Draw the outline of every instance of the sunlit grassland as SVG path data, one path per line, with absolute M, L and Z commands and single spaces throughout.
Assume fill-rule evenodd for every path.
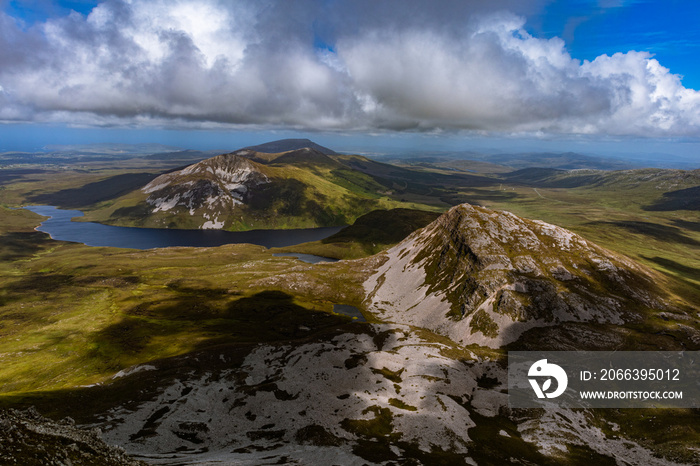
M 264 167 L 270 171 L 270 178 L 291 179 L 299 180 L 306 185 L 305 197 L 331 210 L 336 216 L 344 216 L 350 224 L 358 217 L 370 211 L 380 209 L 405 208 L 431 210 L 439 210 L 438 208 L 418 202 L 403 202 L 389 196 L 390 190 L 374 181 L 371 177 L 362 173 L 344 169 L 337 169 L 321 166 L 312 169 L 302 166 Z M 308 224 L 290 223 L 294 220 L 288 220 L 282 223 L 282 228 L 310 226 Z M 268 225 L 279 229 L 280 226 Z
M 31 390 L 49 390 L 108 381 L 116 372 L 132 365 L 177 355 L 219 344 L 279 341 L 306 337 L 323 328 L 350 320 L 331 315 L 332 303 L 361 304 L 360 280 L 366 272 L 364 264 L 356 262 L 310 265 L 291 258 L 274 257 L 264 248 L 251 245 L 232 245 L 215 248 L 176 248 L 142 251 L 92 247 L 53 241 L 31 229 L 39 223 L 40 217 L 25 211 L 0 209 L 2 238 L 0 272 L 0 392 L 7 393 Z
M 337 167 L 341 165 L 275 164 L 257 166 L 258 170 L 266 176 L 270 182 L 259 186 L 252 197 L 244 206 L 228 211 L 229 207 L 224 206 L 222 211 L 195 210 L 191 212 L 181 206 L 164 212 L 155 212 L 146 202 L 148 195 L 135 187 L 131 191 L 84 207 L 85 215 L 80 221 L 94 221 L 122 226 L 164 227 L 175 228 L 197 228 L 202 222 L 203 214 L 207 219 L 211 215 L 221 219 L 227 219 L 226 229 L 234 231 L 257 229 L 287 229 L 349 224 L 361 215 L 373 210 L 400 207 L 440 210 L 437 206 L 397 199 L 391 196 L 392 192 L 364 173 Z M 179 178 L 179 182 L 188 181 L 187 176 Z M 202 175 L 192 174 L 193 181 Z

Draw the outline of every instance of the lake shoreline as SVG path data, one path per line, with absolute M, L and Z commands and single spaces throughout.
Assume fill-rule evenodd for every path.
M 287 247 L 308 242 L 321 240 L 338 232 L 345 227 L 325 227 L 305 229 L 273 230 L 253 230 L 238 232 L 232 232 L 221 230 L 201 230 L 157 229 L 134 227 L 113 226 L 94 222 L 76 222 L 71 219 L 84 216 L 83 212 L 76 210 L 59 209 L 54 206 L 41 205 L 37 206 L 25 206 L 21 208 L 49 218 L 36 227 L 36 231 L 47 233 L 54 240 L 78 243 L 93 247 L 112 247 L 145 250 L 172 247 L 213 247 L 229 244 L 254 244 L 268 248 L 279 247 Z

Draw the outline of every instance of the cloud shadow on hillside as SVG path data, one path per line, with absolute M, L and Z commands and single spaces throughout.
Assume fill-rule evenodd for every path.
M 28 198 L 32 203 L 53 205 L 58 207 L 71 209 L 84 207 L 117 198 L 145 185 L 159 174 L 147 173 L 134 173 L 132 174 L 122 174 L 110 177 L 103 180 L 87 184 L 79 188 L 75 188 L 65 189 L 51 193 L 36 194 Z
M 648 236 L 660 241 L 681 244 L 691 246 L 700 246 L 700 242 L 686 235 L 681 228 L 657 224 L 656 223 L 637 221 L 598 221 L 596 222 L 589 222 L 585 225 L 597 226 L 604 228 L 615 227 L 624 229 L 630 233 Z

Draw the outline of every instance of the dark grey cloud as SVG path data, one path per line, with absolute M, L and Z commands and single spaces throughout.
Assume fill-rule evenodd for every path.
M 266 127 L 370 131 L 379 129 L 425 131 L 464 129 L 477 131 L 700 136 L 700 93 L 683 87 L 679 79 L 647 54 L 632 52 L 582 63 L 569 57 L 562 39 L 541 39 L 524 32 L 524 17 L 545 7 L 547 1 L 464 1 L 444 2 L 356 0 L 348 3 L 328 0 L 231 2 L 215 0 L 107 0 L 86 16 L 75 13 L 28 26 L 0 12 L 0 121 L 58 121 L 100 125 L 252 125 Z

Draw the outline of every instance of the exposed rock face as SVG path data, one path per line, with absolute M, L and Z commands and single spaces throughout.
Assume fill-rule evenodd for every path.
M 620 324 L 638 318 L 638 310 L 666 308 L 665 304 L 656 292 L 651 273 L 632 261 L 602 248 L 565 229 L 539 221 L 527 220 L 508 213 L 464 204 L 455 207 L 434 222 L 386 252 L 387 260 L 364 285 L 368 295 L 368 309 L 385 320 L 425 327 L 443 334 L 460 343 L 498 347 L 516 340 L 525 330 L 537 326 L 548 326 L 563 322 L 591 322 Z
M 201 219 L 199 227 L 203 229 L 221 229 L 226 225 L 226 221 L 236 208 L 244 203 L 249 191 L 255 187 L 270 181 L 258 164 L 246 158 L 231 154 L 224 154 L 196 163 L 181 170 L 159 176 L 141 190 L 149 196 L 146 201 L 152 208 L 152 213 L 169 212 L 173 214 L 186 213 L 190 216 Z
M 475 426 L 468 411 L 460 402 L 473 401 L 476 411 L 493 416 L 492 406 L 505 405 L 505 393 L 478 388 L 477 378 L 503 376 L 503 369 L 493 362 L 459 361 L 442 355 L 449 346 L 423 341 L 406 326 L 374 325 L 366 327 L 366 333 L 343 333 L 327 341 L 296 345 L 259 345 L 245 359 L 241 367 L 180 380 L 163 390 L 158 398 L 142 405 L 135 411 L 122 408 L 114 409 L 104 417 L 114 426 L 105 426 L 105 438 L 126 448 L 130 453 L 155 458 L 193 457 L 212 460 L 224 457 L 237 464 L 262 464 L 262 458 L 273 464 L 272 458 L 287 458 L 286 464 L 334 464 L 360 465 L 369 463 L 354 452 L 359 442 L 393 436 L 398 445 L 412 445 L 426 452 L 448 450 L 461 459 L 468 457 L 468 428 Z M 398 447 L 391 456 L 404 454 Z M 226 354 L 221 354 L 222 362 L 228 361 Z
M 0 464 L 20 464 L 26 466 L 65 465 L 139 466 L 146 464 L 129 458 L 121 448 L 110 446 L 103 442 L 97 429 L 88 430 L 75 427 L 74 423 L 69 417 L 58 423 L 41 416 L 32 408 L 25 411 L 13 410 L 0 410 Z
M 124 446 L 128 452 L 153 464 L 340 464 L 344 465 L 405 464 L 540 464 L 544 465 L 581 464 L 580 456 L 572 460 L 568 449 L 571 445 L 605 457 L 611 464 L 614 458 L 630 465 L 660 465 L 682 464 L 655 457 L 652 451 L 623 436 L 623 432 L 591 410 L 552 409 L 511 412 L 506 404 L 507 369 L 496 361 L 486 360 L 442 338 L 439 342 L 403 324 L 366 324 L 349 333 L 339 333 L 323 340 L 256 345 L 242 360 L 224 348 L 208 354 L 192 355 L 194 365 L 167 382 L 147 401 L 116 406 L 101 416 L 105 439 Z M 132 369 L 123 378 L 155 377 L 166 367 L 146 370 Z
M 344 156 L 329 155 L 313 148 L 305 147 L 299 149 L 276 153 L 267 153 L 244 149 L 204 160 L 179 170 L 159 176 L 144 186 L 107 202 L 97 203 L 84 220 L 99 222 L 117 226 L 184 229 L 222 229 L 232 231 L 243 231 L 261 229 L 296 229 L 338 226 L 351 224 L 358 217 L 374 210 L 393 207 L 399 202 L 392 198 L 385 185 L 346 162 Z

